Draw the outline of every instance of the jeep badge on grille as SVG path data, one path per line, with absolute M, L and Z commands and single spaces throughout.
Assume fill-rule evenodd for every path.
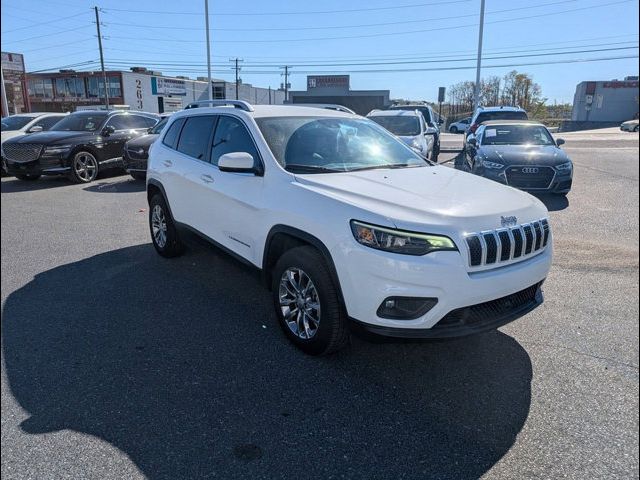
M 501 216 L 501 223 L 502 227 L 506 227 L 515 226 L 517 223 L 517 217 L 515 216 L 510 216 L 504 217 L 506 216 Z

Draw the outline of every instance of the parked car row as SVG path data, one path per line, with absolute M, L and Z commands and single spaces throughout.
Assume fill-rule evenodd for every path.
M 3 168 L 10 174 L 22 180 L 36 180 L 43 175 L 67 175 L 73 182 L 86 183 L 94 181 L 101 170 L 122 166 L 123 150 L 126 142 L 147 132 L 158 123 L 160 117 L 155 114 L 140 112 L 112 111 L 78 111 L 63 117 L 46 131 L 40 131 L 7 139 L 2 144 L 2 154 Z

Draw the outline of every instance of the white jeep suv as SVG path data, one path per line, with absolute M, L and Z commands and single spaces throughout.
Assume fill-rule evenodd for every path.
M 344 346 L 352 329 L 362 329 L 375 334 L 399 337 L 452 337 L 494 329 L 532 310 L 542 302 L 541 286 L 549 270 L 552 256 L 551 234 L 544 204 L 528 194 L 448 167 L 432 165 L 390 133 L 372 121 L 353 114 L 311 107 L 253 106 L 241 101 L 206 101 L 174 114 L 150 151 L 147 180 L 150 232 L 157 253 L 168 258 L 182 253 L 181 231 L 186 227 L 261 271 L 266 284 L 272 291 L 276 314 L 286 335 L 307 354 L 326 354 Z

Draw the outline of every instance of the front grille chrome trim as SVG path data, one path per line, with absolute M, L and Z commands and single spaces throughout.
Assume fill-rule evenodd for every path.
M 470 233 L 465 235 L 465 242 L 467 250 L 468 266 L 474 269 L 493 266 L 497 267 L 515 261 L 525 260 L 541 252 L 548 246 L 550 234 L 550 226 L 547 218 L 534 221 L 511 227 L 507 227 Z M 495 261 L 487 263 L 489 247 L 485 235 L 493 237 L 497 245 Z M 510 245 L 508 259 L 503 259 L 502 250 L 503 243 L 500 234 L 505 232 L 508 236 Z M 522 237 L 522 244 L 519 252 L 516 247 L 515 230 Z M 478 243 L 480 248 L 480 263 L 477 263 L 477 249 Z M 471 250 L 471 245 L 477 241 L 475 255 Z M 531 232 L 528 236 L 526 231 Z

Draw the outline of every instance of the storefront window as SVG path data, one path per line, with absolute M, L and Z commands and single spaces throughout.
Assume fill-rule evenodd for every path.
M 87 91 L 89 97 L 102 97 L 104 94 L 104 81 L 102 77 L 89 77 L 87 80 Z M 115 76 L 109 76 L 107 78 L 109 86 L 109 97 L 121 97 L 122 93 L 120 81 L 120 78 Z
M 40 98 L 53 98 L 53 86 L 52 79 L 47 78 L 43 79 L 39 78 L 33 78 L 28 80 L 28 88 L 29 96 Z

